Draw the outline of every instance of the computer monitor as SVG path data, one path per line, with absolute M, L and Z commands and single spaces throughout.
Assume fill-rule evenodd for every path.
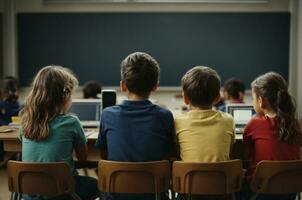
M 99 99 L 73 99 L 72 102 L 72 104 L 69 110 L 70 113 L 77 115 L 81 122 L 84 127 L 95 127 L 99 126 L 100 122 L 101 110 L 101 100 Z
M 116 90 L 110 89 L 104 89 L 101 94 L 102 98 L 102 110 L 106 108 L 107 107 L 113 106 L 116 105 Z
M 237 128 L 244 127 L 250 120 L 253 116 L 255 112 L 253 106 L 249 104 L 227 104 L 226 107 L 226 112 L 232 115 L 234 119 L 236 129 Z

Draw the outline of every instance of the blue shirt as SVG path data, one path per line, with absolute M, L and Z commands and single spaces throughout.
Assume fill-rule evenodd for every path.
M 168 110 L 153 104 L 148 100 L 135 101 L 125 100 L 119 105 L 106 108 L 102 113 L 100 130 L 96 145 L 99 149 L 107 150 L 107 160 L 137 162 L 162 160 L 166 154 L 172 150 L 174 134 L 174 121 L 172 113 Z
M 49 135 L 46 139 L 39 141 L 28 139 L 24 137 L 22 129 L 20 133 L 22 137 L 22 161 L 29 162 L 66 162 L 69 166 L 72 174 L 77 174 L 74 164 L 73 157 L 73 150 L 81 145 L 86 145 L 86 140 L 83 129 L 78 118 L 69 114 L 61 114 L 54 118 L 49 124 Z
M 0 126 L 4 125 L 8 125 L 11 121 L 11 117 L 14 116 L 18 116 L 18 114 L 20 110 L 20 106 L 18 102 L 16 101 L 0 101 Z

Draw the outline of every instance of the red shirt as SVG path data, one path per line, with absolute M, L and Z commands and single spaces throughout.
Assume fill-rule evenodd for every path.
M 295 160 L 300 159 L 300 148 L 298 144 L 289 145 L 289 144 L 285 142 L 278 139 L 278 135 L 275 118 L 271 118 L 264 116 L 257 116 L 250 120 L 250 121 L 247 125 L 244 130 L 243 137 L 243 143 L 252 143 L 253 147 L 253 154 L 252 161 L 247 171 L 246 176 L 248 181 L 252 180 L 256 166 L 260 161 L 265 160 Z

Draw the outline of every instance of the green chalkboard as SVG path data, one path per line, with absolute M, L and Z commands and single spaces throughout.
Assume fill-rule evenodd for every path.
M 118 86 L 120 78 L 120 61 L 131 52 L 140 51 L 147 52 L 156 58 L 161 66 L 160 86 L 179 86 L 182 75 L 190 68 L 197 65 L 204 65 L 213 67 L 221 76 L 223 80 L 234 76 L 242 79 L 248 85 L 257 76 L 268 71 L 276 71 L 288 79 L 289 57 L 289 45 L 290 13 L 285 13 L 19 13 L 17 17 L 18 23 L 18 58 L 20 83 L 24 86 L 28 85 L 38 70 L 45 65 L 56 64 L 71 68 L 79 78 L 81 84 L 92 79 L 105 86 Z

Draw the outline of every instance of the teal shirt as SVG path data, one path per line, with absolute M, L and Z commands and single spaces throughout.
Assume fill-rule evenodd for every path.
M 73 150 L 79 145 L 86 144 L 86 140 L 83 129 L 78 118 L 72 115 L 66 114 L 61 114 L 52 120 L 49 125 L 49 135 L 47 139 L 41 141 L 31 140 L 24 137 L 21 130 L 20 132 L 22 141 L 22 161 L 29 162 L 59 162 L 63 161 L 67 163 L 70 167 L 72 173 L 75 174 L 77 173 L 75 169 L 73 158 Z

